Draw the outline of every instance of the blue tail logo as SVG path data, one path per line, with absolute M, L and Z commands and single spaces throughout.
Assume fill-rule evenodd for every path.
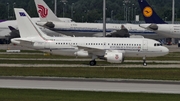
M 167 23 L 163 21 L 157 14 L 153 9 L 147 2 L 146 0 L 138 0 L 139 5 L 141 9 L 145 22 L 148 23 L 162 24 L 166 24 Z
M 25 17 L 27 15 L 23 12 L 19 12 L 19 13 L 21 17 Z

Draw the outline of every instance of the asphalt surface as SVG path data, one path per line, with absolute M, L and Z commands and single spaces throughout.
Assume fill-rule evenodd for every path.
M 94 91 L 113 92 L 131 92 L 150 93 L 159 93 L 176 94 L 180 94 L 180 82 L 170 81 L 161 81 L 135 80 L 131 80 L 111 79 L 95 79 L 75 78 L 58 78 L 42 77 L 44 78 L 36 77 L 0 77 L 0 88 L 16 88 L 23 89 L 40 89 L 59 90 L 65 90 L 84 91 Z

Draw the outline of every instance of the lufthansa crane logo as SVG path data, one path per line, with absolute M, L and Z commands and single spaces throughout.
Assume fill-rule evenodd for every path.
M 42 5 L 38 5 L 39 10 L 38 11 L 38 12 L 42 18 L 45 18 L 48 14 L 48 9 L 46 8 Z
M 151 7 L 145 7 L 143 11 L 143 15 L 146 17 L 151 17 L 153 13 L 153 11 Z

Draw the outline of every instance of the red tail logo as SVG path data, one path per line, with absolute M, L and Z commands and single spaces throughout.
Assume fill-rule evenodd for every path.
M 48 9 L 46 8 L 42 5 L 38 5 L 39 10 L 38 11 L 38 12 L 42 18 L 45 18 L 48 14 Z

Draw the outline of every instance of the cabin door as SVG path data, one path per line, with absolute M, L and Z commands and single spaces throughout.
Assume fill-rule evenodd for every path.
M 50 49 L 50 43 L 49 42 L 45 42 L 44 47 L 44 49 Z
M 148 51 L 148 41 L 145 41 L 144 39 L 143 44 L 143 51 Z

